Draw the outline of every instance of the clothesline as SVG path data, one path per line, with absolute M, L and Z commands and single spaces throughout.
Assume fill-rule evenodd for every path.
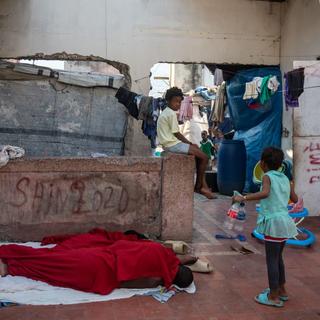
M 298 87 L 295 89 L 302 89 L 306 90 L 307 89 L 320 88 L 320 84 L 319 86 L 303 87 Z M 233 88 L 238 87 L 244 87 L 245 85 L 246 84 L 242 84 L 240 85 L 234 85 Z M 277 92 L 281 93 L 285 93 L 285 90 L 277 90 Z

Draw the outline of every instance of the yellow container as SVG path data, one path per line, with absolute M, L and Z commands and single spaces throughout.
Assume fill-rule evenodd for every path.
M 260 160 L 255 166 L 253 172 L 253 182 L 256 184 L 260 184 L 262 183 L 262 179 L 264 174 L 264 172 L 261 167 L 260 164 Z M 283 164 L 277 171 L 284 172 L 285 168 Z

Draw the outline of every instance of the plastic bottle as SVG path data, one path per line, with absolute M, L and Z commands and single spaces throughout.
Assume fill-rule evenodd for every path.
M 235 224 L 240 207 L 240 204 L 238 203 L 234 203 L 228 211 L 225 219 L 224 224 L 223 224 L 226 229 L 231 230 L 233 229 Z
M 246 219 L 246 214 L 245 205 L 242 201 L 242 203 L 240 203 L 240 207 L 238 212 L 234 226 L 235 231 L 240 232 L 242 232 L 244 228 L 244 224 Z

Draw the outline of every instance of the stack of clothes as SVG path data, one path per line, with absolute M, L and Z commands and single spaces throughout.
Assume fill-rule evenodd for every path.
M 119 103 L 123 104 L 127 109 L 131 116 L 138 120 L 142 120 L 142 126 L 141 128 L 145 136 L 147 136 L 150 141 L 152 150 L 156 148 L 157 124 L 158 118 L 160 114 L 160 111 L 164 110 L 166 106 L 166 101 L 161 98 L 155 98 L 147 96 L 139 95 L 135 93 L 130 91 L 123 87 L 121 87 L 117 92 L 115 97 L 118 99 Z

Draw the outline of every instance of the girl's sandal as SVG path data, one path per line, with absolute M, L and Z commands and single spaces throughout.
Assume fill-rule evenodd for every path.
M 280 308 L 284 306 L 284 302 L 280 300 L 279 302 L 274 301 L 269 299 L 269 295 L 268 291 L 265 290 L 254 298 L 254 300 L 258 303 L 263 305 L 275 307 Z

